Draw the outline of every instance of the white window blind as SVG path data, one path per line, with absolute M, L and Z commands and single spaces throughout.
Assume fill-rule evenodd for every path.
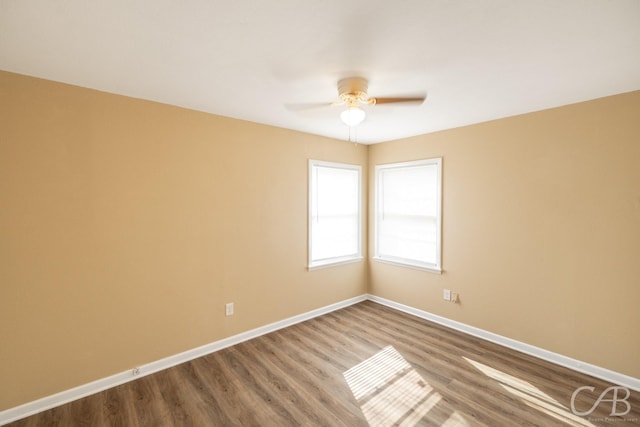
M 376 166 L 376 198 L 375 259 L 392 262 L 441 271 L 441 158 L 425 160 Z
M 352 165 L 311 160 L 309 167 L 310 172 L 309 211 L 309 268 L 353 260 L 361 258 L 361 167 L 357 165 Z

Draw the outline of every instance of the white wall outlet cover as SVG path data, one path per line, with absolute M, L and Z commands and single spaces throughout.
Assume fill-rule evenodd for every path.
M 451 300 L 451 291 L 448 289 L 444 289 L 443 294 L 443 299 L 449 301 Z
M 226 316 L 229 316 L 234 314 L 234 303 L 227 303 L 225 306 L 225 312 Z

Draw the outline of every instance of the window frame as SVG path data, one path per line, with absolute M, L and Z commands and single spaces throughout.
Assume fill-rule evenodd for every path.
M 363 195 L 362 166 L 360 165 L 309 159 L 308 164 L 308 250 L 308 270 L 311 271 L 316 269 L 361 261 L 363 258 L 363 214 L 362 199 Z M 347 255 L 343 255 L 315 260 L 313 258 L 313 198 L 316 193 L 313 187 L 315 182 L 314 171 L 316 167 L 343 169 L 357 172 L 357 244 L 356 253 Z
M 440 274 L 442 273 L 442 157 L 437 157 L 412 161 L 375 165 L 374 218 L 374 252 L 373 259 L 377 261 L 401 266 L 423 270 Z M 381 185 L 382 175 L 385 170 L 417 167 L 422 166 L 433 166 L 434 164 L 437 168 L 436 177 L 436 250 L 435 263 L 424 262 L 424 261 L 385 254 L 380 254 L 379 235 L 383 203 L 384 199 Z

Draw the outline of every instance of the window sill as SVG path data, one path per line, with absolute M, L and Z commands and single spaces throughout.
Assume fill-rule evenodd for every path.
M 442 269 L 435 267 L 431 267 L 418 264 L 413 264 L 411 263 L 392 260 L 376 257 L 371 258 L 377 262 L 408 268 L 429 272 L 435 274 L 441 274 L 443 273 Z
M 356 258 L 352 258 L 332 261 L 328 261 L 323 263 L 319 263 L 312 265 L 308 265 L 308 271 L 312 271 L 329 267 L 331 267 L 359 262 L 363 261 L 363 257 L 358 257 Z

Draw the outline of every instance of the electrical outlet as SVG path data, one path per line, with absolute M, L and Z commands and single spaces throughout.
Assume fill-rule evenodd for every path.
M 140 373 L 140 368 L 137 367 L 132 369 L 132 376 L 138 376 Z
M 447 301 L 450 301 L 451 299 L 451 291 L 448 289 L 444 289 L 443 294 L 443 299 Z
M 454 292 L 452 292 L 451 297 L 451 302 L 453 303 L 457 303 L 459 298 L 459 297 L 458 293 Z
M 230 316 L 234 314 L 234 303 L 227 303 L 225 306 L 225 310 L 226 316 Z

